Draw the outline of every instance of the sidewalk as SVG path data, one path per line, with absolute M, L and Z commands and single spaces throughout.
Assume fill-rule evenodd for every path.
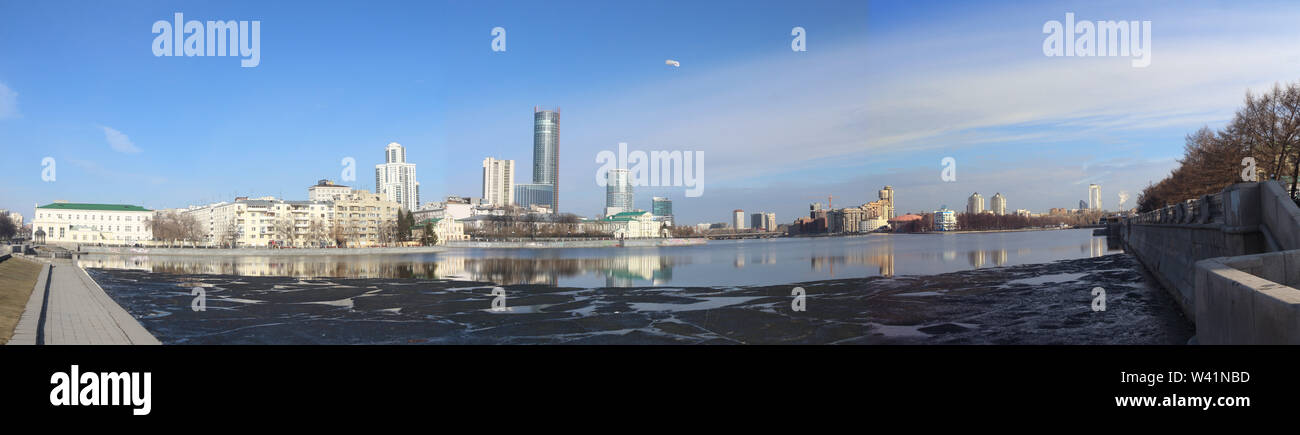
M 52 345 L 65 344 L 82 345 L 93 344 L 162 344 L 106 294 L 84 271 L 69 260 L 50 260 L 42 270 L 28 303 L 9 344 L 48 344 Z

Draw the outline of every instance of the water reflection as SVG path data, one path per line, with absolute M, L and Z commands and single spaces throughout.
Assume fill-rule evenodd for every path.
M 931 235 L 876 235 L 863 237 L 734 241 L 717 241 L 704 246 L 644 248 L 502 249 L 455 249 L 436 254 L 416 255 L 326 256 L 283 257 L 279 256 L 219 257 L 136 255 L 87 255 L 78 260 L 83 267 L 145 270 L 158 273 L 350 278 L 411 278 L 469 280 L 507 285 L 524 284 L 589 287 L 760 285 L 867 276 L 924 275 L 987 267 L 996 267 L 1106 255 L 1121 250 L 1115 241 L 1091 236 L 1090 230 L 1037 231 L 1033 232 Z

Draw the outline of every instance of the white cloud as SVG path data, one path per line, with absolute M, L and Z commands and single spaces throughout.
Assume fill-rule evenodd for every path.
M 886 154 L 1032 143 L 1051 144 L 1132 138 L 1145 132 L 1212 125 L 1229 119 L 1248 89 L 1300 79 L 1300 32 L 1293 30 L 1259 34 L 1228 32 L 1212 35 L 1156 33 L 1151 67 L 1132 68 L 1128 58 L 1051 58 L 1041 55 L 1041 35 L 1036 28 L 1027 28 L 1009 40 L 990 41 L 972 37 L 967 41 L 920 39 L 912 35 L 889 36 L 799 53 L 776 53 L 735 66 L 699 66 L 702 73 L 651 83 L 595 102 L 586 117 L 602 131 L 583 132 L 576 145 L 586 142 L 608 149 L 621 140 L 641 149 L 685 149 L 706 151 L 711 181 L 754 180 L 776 173 L 818 167 L 830 160 L 863 160 Z M 1169 136 L 1158 153 L 1178 153 L 1182 147 L 1182 134 Z M 657 110 L 626 110 L 629 105 Z M 647 133 L 644 125 L 657 126 Z
M 113 150 L 123 153 L 137 153 L 141 151 L 126 135 L 115 129 L 105 126 L 101 126 L 105 134 L 105 138 Z
M 19 116 L 17 104 L 17 93 L 7 87 L 4 83 L 0 83 L 0 119 L 11 118 L 15 118 Z

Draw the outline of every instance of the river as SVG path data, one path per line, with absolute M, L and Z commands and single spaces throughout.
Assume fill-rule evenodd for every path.
M 237 256 L 83 255 L 78 260 L 82 268 L 129 269 L 168 274 L 201 274 L 314 278 L 408 278 L 447 279 L 496 283 L 500 285 L 537 284 L 567 287 L 716 286 L 753 286 L 847 278 L 931 275 L 965 270 L 1096 257 L 1120 251 L 1119 246 L 1109 245 L 1104 237 L 1094 237 L 1089 229 L 941 234 L 877 234 L 849 237 L 789 238 L 758 240 L 712 241 L 706 245 L 671 247 L 617 248 L 535 248 L 529 249 L 455 248 L 436 254 L 349 256 Z

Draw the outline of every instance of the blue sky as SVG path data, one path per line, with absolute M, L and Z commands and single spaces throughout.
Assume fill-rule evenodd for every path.
M 1166 175 L 1182 152 L 1183 136 L 1202 126 L 1220 127 L 1240 104 L 1246 90 L 1300 79 L 1300 6 L 1292 2 L 758 2 L 260 2 L 0 2 L 0 207 L 31 215 L 32 205 L 57 200 L 138 204 L 152 208 L 182 207 L 250 195 L 305 199 L 307 186 L 322 178 L 339 179 L 341 158 L 357 159 L 357 187 L 373 189 L 373 171 L 387 142 L 401 142 L 418 168 L 423 201 L 481 193 L 480 164 L 485 156 L 517 160 L 517 180 L 531 180 L 532 106 L 562 107 L 561 210 L 592 217 L 603 207 L 603 189 L 595 184 L 596 154 L 626 141 L 631 149 L 704 151 L 704 196 L 687 199 L 682 188 L 637 188 L 637 206 L 648 209 L 651 195 L 672 197 L 679 223 L 726 222 L 732 209 L 775 212 L 780 223 L 806 213 L 807 204 L 834 194 L 836 206 L 869 202 L 883 184 L 894 185 L 902 212 L 961 206 L 970 192 L 1005 194 L 1010 208 L 1074 207 L 1099 182 L 1108 208 L 1126 191 L 1130 207 L 1143 186 Z M 1043 56 L 1043 22 L 1063 19 L 1067 11 L 1084 20 L 1151 20 L 1152 66 L 1132 69 L 1127 58 Z M 261 20 L 261 63 L 242 69 L 235 57 L 154 57 L 152 24 L 179 12 L 194 20 Z M 941 158 L 957 159 L 957 183 L 939 180 Z M 507 52 L 491 52 L 491 28 L 507 29 Z M 790 51 L 793 26 L 807 29 L 807 52 Z M 42 182 L 40 161 L 47 156 L 56 158 L 57 181 Z

